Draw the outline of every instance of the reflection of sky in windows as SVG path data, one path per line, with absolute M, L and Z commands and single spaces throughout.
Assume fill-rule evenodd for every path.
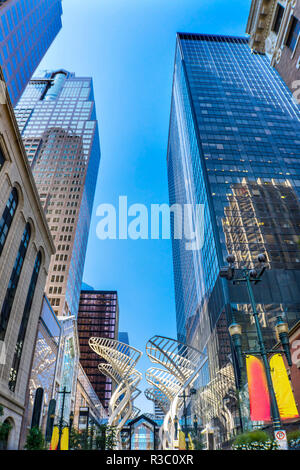
M 230 249 L 239 261 L 249 261 L 254 259 L 260 251 L 267 252 L 272 266 L 278 269 L 300 269 L 300 259 L 299 246 L 296 240 L 300 235 L 299 204 L 300 186 L 300 109 L 293 101 L 289 90 L 264 56 L 252 53 L 245 39 L 220 39 L 216 37 L 183 35 L 177 48 L 172 103 L 168 160 L 168 171 L 170 202 L 205 204 L 205 229 L 204 246 L 200 253 L 187 252 L 183 242 L 173 239 L 173 251 L 176 297 L 177 322 L 180 339 L 185 340 L 187 323 L 193 335 L 196 331 L 197 318 L 207 311 L 213 317 L 198 335 L 198 340 L 205 338 L 220 313 L 223 295 L 217 280 L 219 267 Z M 299 318 L 299 307 L 290 305 L 289 319 Z M 278 232 L 276 240 L 271 237 L 272 230 Z M 276 311 L 277 307 L 271 304 L 267 311 Z
M 51 398 L 56 364 L 57 352 L 57 347 L 53 343 L 52 339 L 47 336 L 44 332 L 39 330 L 35 351 L 34 359 L 30 381 L 30 402 L 32 407 L 33 405 L 36 389 L 40 387 L 44 388 L 44 402 L 48 403 Z

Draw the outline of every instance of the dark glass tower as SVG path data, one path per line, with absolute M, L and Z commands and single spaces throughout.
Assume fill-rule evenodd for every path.
M 98 366 L 100 362 L 99 356 L 91 350 L 88 344 L 89 337 L 103 337 L 111 339 L 118 339 L 118 326 L 119 316 L 118 297 L 116 291 L 82 290 L 81 293 L 77 320 L 80 349 L 80 362 L 92 385 L 103 405 L 107 410 L 112 391 L 112 381 L 107 377 L 99 373 Z
M 245 38 L 179 33 L 177 40 L 168 149 L 168 172 L 170 204 L 204 204 L 204 243 L 200 251 L 186 251 L 185 240 L 173 239 L 173 254 L 178 338 L 208 353 L 208 360 L 201 373 L 198 385 L 201 396 L 197 406 L 204 425 L 214 426 L 217 443 L 225 441 L 234 427 L 239 423 L 234 391 L 239 371 L 231 365 L 233 356 L 227 328 L 234 310 L 236 319 L 243 325 L 243 347 L 247 350 L 256 348 L 256 335 L 247 294 L 243 286 L 231 285 L 219 278 L 220 267 L 226 264 L 227 253 L 233 253 L 239 265 L 253 266 L 259 253 L 264 252 L 270 265 L 261 283 L 253 288 L 267 345 L 274 345 L 274 324 L 279 314 L 285 315 L 291 327 L 300 317 L 300 251 L 299 247 L 300 229 L 300 112 L 285 84 L 264 56 L 252 53 Z M 175 222 L 171 219 L 173 232 Z
M 13 105 L 16 104 L 37 67 L 51 44 L 62 27 L 61 19 L 62 11 L 61 0 L 8 0 L 0 2 L 0 62 Z

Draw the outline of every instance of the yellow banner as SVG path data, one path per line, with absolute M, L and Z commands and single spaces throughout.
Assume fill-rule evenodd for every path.
M 60 450 L 68 450 L 69 448 L 69 429 L 70 428 L 66 427 L 62 429 L 62 433 L 60 446 Z M 58 426 L 54 426 L 50 445 L 50 450 L 56 450 L 58 449 L 59 435 L 59 430 Z
M 184 432 L 180 430 L 179 433 L 179 444 L 178 446 L 179 450 L 186 450 L 186 447 L 185 436 Z M 194 450 L 194 445 L 190 434 L 188 434 L 189 443 L 188 446 L 189 450 Z
M 281 419 L 288 419 L 300 417 L 299 416 L 297 408 L 291 386 L 284 363 L 283 359 L 281 354 L 274 354 L 270 360 L 270 366 L 273 385 L 275 393 Z
M 59 428 L 56 426 L 54 426 L 53 429 L 51 441 L 50 446 L 50 450 L 57 450 L 58 443 L 59 439 Z
M 69 429 L 70 428 L 66 427 L 62 429 L 61 446 L 61 450 L 68 450 L 69 448 Z

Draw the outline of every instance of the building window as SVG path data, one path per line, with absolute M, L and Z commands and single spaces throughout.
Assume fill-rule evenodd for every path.
M 0 149 L 0 170 L 1 170 L 5 162 L 5 158 L 1 148 Z
M 295 48 L 300 30 L 300 23 L 297 19 L 296 17 L 292 16 L 291 25 L 286 44 L 288 48 L 292 50 L 292 52 Z
M 22 269 L 28 246 L 30 238 L 31 232 L 29 223 L 27 223 L 25 228 L 19 248 L 10 279 L 6 293 L 1 312 L 0 319 L 0 340 L 4 340 L 8 323 L 16 292 Z
M 276 16 L 275 14 L 275 20 L 273 28 L 273 31 L 277 34 L 278 34 L 280 27 L 282 19 L 284 12 L 284 7 L 282 7 L 279 3 L 277 6 Z
M 17 207 L 18 201 L 18 196 L 17 191 L 14 187 L 10 195 L 3 213 L 2 217 L 0 221 L 0 255 L 1 255 L 9 230 L 10 227 Z
M 32 304 L 37 282 L 41 264 L 42 257 L 40 251 L 36 257 L 36 258 L 32 275 L 26 300 L 21 323 L 19 331 L 13 359 L 12 367 L 10 373 L 9 386 L 10 390 L 14 392 L 15 390 L 18 373 L 20 364 L 23 347 Z

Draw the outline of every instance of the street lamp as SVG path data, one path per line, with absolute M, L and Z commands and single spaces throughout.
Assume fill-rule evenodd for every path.
M 72 411 L 70 412 L 69 421 L 69 428 L 71 429 L 73 425 L 74 419 L 74 412 Z
M 64 387 L 62 391 L 58 391 L 59 394 L 62 394 L 62 400 L 61 413 L 59 423 L 59 438 L 57 448 L 57 450 L 61 450 L 61 442 L 64 424 L 64 416 L 65 398 L 66 394 L 71 394 L 71 391 L 66 392 L 66 387 Z
M 229 327 L 228 330 L 233 342 L 234 347 L 236 351 L 237 355 L 238 364 L 241 371 L 244 369 L 244 366 L 242 354 L 242 342 L 241 338 L 242 334 L 242 329 L 241 325 L 234 321 Z
M 176 414 L 174 419 L 175 431 L 175 440 L 177 440 L 178 432 L 178 423 L 179 421 L 177 416 Z
M 195 413 L 193 420 L 194 430 L 197 435 L 198 427 L 198 421 L 197 416 Z
M 184 404 L 184 409 L 183 413 L 184 417 L 184 432 L 185 436 L 186 450 L 188 450 L 189 439 L 188 434 L 187 416 L 187 412 L 186 399 L 196 394 L 197 392 L 198 391 L 194 388 L 191 388 L 190 391 L 191 392 L 187 395 L 186 396 L 185 389 L 183 391 L 183 395 L 179 395 L 179 398 L 183 398 Z
M 261 281 L 261 277 L 266 269 L 266 263 L 267 259 L 265 254 L 259 254 L 257 259 L 259 263 L 259 269 L 249 269 L 241 267 L 242 277 L 236 278 L 234 265 L 235 259 L 234 255 L 227 255 L 228 267 L 221 268 L 220 277 L 225 278 L 229 281 L 233 281 L 233 284 L 246 283 L 248 293 L 252 309 L 252 313 L 254 320 L 258 338 L 259 351 L 249 351 L 244 353 L 248 353 L 257 354 L 261 356 L 264 364 L 269 392 L 271 405 L 273 426 L 275 431 L 281 429 L 280 415 L 273 385 L 268 357 L 268 353 L 274 353 L 274 350 L 268 351 L 265 347 L 252 287 L 251 282 L 257 283 Z M 238 360 L 241 370 L 244 368 L 243 357 L 243 353 L 241 347 L 241 338 L 242 330 L 240 325 L 234 321 L 229 327 L 229 331 L 237 354 Z M 279 317 L 275 326 L 277 334 L 281 343 L 289 365 L 291 365 L 291 359 L 289 347 L 288 332 L 288 325 Z
M 289 341 L 288 331 L 289 331 L 287 323 L 283 321 L 282 317 L 278 316 L 277 318 L 277 322 L 275 326 L 276 333 L 278 340 L 280 340 L 289 366 L 291 367 L 292 365 L 292 361 L 290 352 Z

